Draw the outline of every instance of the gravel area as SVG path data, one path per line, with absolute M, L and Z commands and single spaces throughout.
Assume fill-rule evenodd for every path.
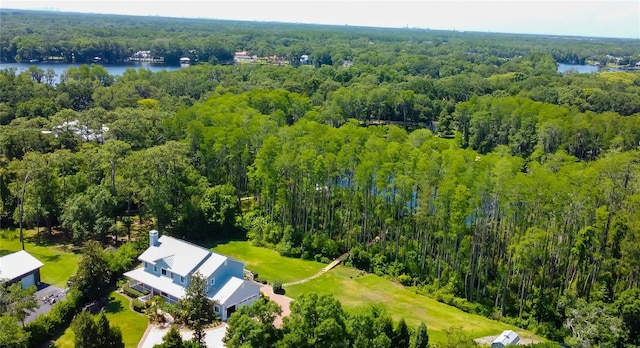
M 493 343 L 492 342 L 500 335 L 495 335 L 493 336 L 487 336 L 475 339 L 474 340 L 477 344 L 489 346 Z M 520 337 L 520 340 L 518 344 L 520 346 L 528 345 L 537 343 L 541 343 L 541 341 L 534 339 L 530 338 L 526 338 Z

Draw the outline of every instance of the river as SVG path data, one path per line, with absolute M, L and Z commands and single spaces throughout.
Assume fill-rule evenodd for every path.
M 114 64 L 100 64 L 108 71 L 110 75 L 116 76 L 121 76 L 128 69 L 136 69 L 143 68 L 155 72 L 164 70 L 169 71 L 180 69 L 180 66 L 176 66 L 163 64 L 157 64 L 146 62 L 128 62 L 130 63 Z M 78 67 L 83 64 L 55 63 L 38 62 L 40 63 L 0 63 L 0 69 L 11 68 L 16 68 L 18 73 L 28 70 L 30 66 L 34 65 L 45 71 L 51 67 L 55 72 L 56 76 L 54 83 L 56 85 L 59 81 L 59 76 L 63 73 L 70 67 Z
M 563 73 L 570 70 L 574 70 L 578 72 L 579 73 L 590 73 L 595 72 L 596 74 L 599 70 L 599 66 L 587 65 L 579 65 L 565 64 L 559 63 L 558 65 L 558 69 L 557 69 L 559 73 Z

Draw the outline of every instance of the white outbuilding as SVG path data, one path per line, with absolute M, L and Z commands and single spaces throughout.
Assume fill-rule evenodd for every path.
M 0 257 L 0 279 L 8 282 L 10 284 L 22 281 L 22 287 L 26 289 L 31 286 L 36 286 L 40 284 L 40 269 L 44 264 L 24 250 L 23 250 Z
M 492 348 L 501 348 L 512 345 L 516 345 L 518 344 L 520 340 L 519 335 L 515 332 L 511 330 L 506 330 L 501 334 L 492 342 L 491 347 Z

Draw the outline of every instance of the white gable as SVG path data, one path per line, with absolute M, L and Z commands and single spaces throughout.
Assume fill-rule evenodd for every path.
M 243 286 L 244 280 L 240 279 L 236 277 L 232 277 L 214 296 L 213 299 L 219 303 L 223 304 L 238 290 Z
M 216 270 L 226 262 L 228 258 L 225 256 L 214 253 L 211 253 L 210 257 L 198 268 L 197 272 L 201 274 L 203 277 L 207 278 L 213 274 Z
M 19 277 L 42 267 L 44 264 L 24 250 L 22 250 L 17 252 L 0 257 L 0 279 L 4 279 L 13 280 Z

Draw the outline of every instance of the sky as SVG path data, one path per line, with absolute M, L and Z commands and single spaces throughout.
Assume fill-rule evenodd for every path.
M 70 1 L 48 0 L 1 0 L 0 5 L 1 9 L 30 9 L 96 13 L 142 15 L 240 20 L 384 27 L 400 28 L 404 27 L 467 31 L 521 33 L 629 38 L 640 39 L 640 0 L 601 0 L 597 1 L 569 0 L 554 1 L 548 0 L 508 0 L 496 1 L 474 0 L 433 1 L 425 0 L 376 1 L 366 0 L 299 0 L 295 1 L 273 0 L 235 1 L 205 0 L 84 0 Z

